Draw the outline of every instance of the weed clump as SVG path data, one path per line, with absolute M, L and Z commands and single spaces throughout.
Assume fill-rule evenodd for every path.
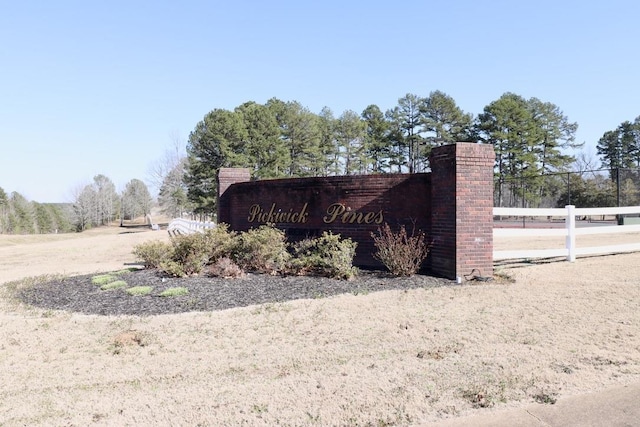
M 103 274 L 101 275 L 93 276 L 91 280 L 92 283 L 98 285 L 104 285 L 117 280 L 117 276 L 110 274 Z
M 429 247 L 425 240 L 425 235 L 421 232 L 417 234 L 408 235 L 403 224 L 397 233 L 393 232 L 386 222 L 382 227 L 378 229 L 378 234 L 371 233 L 377 250 L 374 255 L 394 276 L 410 276 L 417 273 L 428 254 Z
M 185 287 L 173 287 L 165 290 L 159 294 L 159 296 L 164 297 L 172 297 L 176 296 L 187 295 L 189 290 Z
M 126 290 L 126 291 L 129 295 L 136 296 L 142 296 L 149 295 L 151 292 L 153 288 L 152 286 L 136 286 Z
M 122 288 L 127 286 L 127 283 L 123 280 L 117 280 L 112 282 L 104 284 L 99 288 L 102 290 L 109 290 Z

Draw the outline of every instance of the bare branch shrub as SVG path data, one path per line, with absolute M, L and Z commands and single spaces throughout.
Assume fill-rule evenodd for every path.
M 425 235 L 421 232 L 417 234 L 408 235 L 403 224 L 397 233 L 393 233 L 389 225 L 386 222 L 382 227 L 378 229 L 378 234 L 371 233 L 377 251 L 373 255 L 377 259 L 395 276 L 410 276 L 418 272 L 423 262 L 428 255 L 429 247 L 425 240 Z

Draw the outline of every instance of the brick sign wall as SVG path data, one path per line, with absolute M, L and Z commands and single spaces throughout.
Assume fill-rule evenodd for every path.
M 403 224 L 409 232 L 414 229 L 424 231 L 433 246 L 425 267 L 435 273 L 452 278 L 468 275 L 475 267 L 485 276 L 492 275 L 493 150 L 491 146 L 464 143 L 434 148 L 431 159 L 433 173 L 415 174 L 364 175 L 250 181 L 249 169 L 221 169 L 218 178 L 220 187 L 218 221 L 229 224 L 232 230 L 243 231 L 271 222 L 286 232 L 290 240 L 316 236 L 326 229 L 358 242 L 354 264 L 363 267 L 381 268 L 380 264 L 372 257 L 375 250 L 371 236 L 382 224 L 387 223 L 396 231 Z
M 237 183 L 229 187 L 220 197 L 220 222 L 228 223 L 231 229 L 242 231 L 268 223 L 272 223 L 285 232 L 291 241 L 320 235 L 325 229 L 358 242 L 354 264 L 365 267 L 382 267 L 371 255 L 375 250 L 371 236 L 384 222 L 395 228 L 405 224 L 408 231 L 415 229 L 429 230 L 429 203 L 431 187 L 429 174 L 388 174 L 267 180 Z M 229 177 L 228 172 L 234 171 L 222 169 L 218 180 L 223 184 Z

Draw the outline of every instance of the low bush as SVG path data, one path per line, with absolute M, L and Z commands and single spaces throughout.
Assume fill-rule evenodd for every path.
M 403 225 L 397 233 L 392 232 L 390 226 L 385 223 L 382 227 L 378 229 L 378 235 L 372 234 L 375 246 L 377 250 L 374 255 L 394 276 L 410 276 L 418 272 L 424 260 L 428 254 L 429 247 L 425 240 L 424 233 L 408 235 Z
M 205 235 L 201 233 L 193 233 L 193 234 L 177 236 L 171 239 L 173 248 L 170 260 L 161 263 L 159 267 L 169 274 L 180 277 L 198 274 L 202 271 L 209 260 L 209 244 Z
M 254 229 L 252 229 L 239 235 L 235 242 L 232 253 L 232 257 L 237 264 L 244 270 L 273 274 L 283 271 L 290 257 L 287 247 L 285 233 L 281 230 L 269 225 L 264 225 Z
M 132 253 L 140 260 L 141 260 L 145 268 L 159 268 L 162 263 L 171 259 L 172 255 L 172 247 L 170 244 L 159 241 L 148 241 L 135 246 Z
M 312 273 L 335 278 L 346 279 L 350 279 L 357 275 L 357 270 L 353 265 L 353 261 L 357 244 L 350 239 L 342 239 L 340 235 L 329 232 L 324 232 L 320 237 L 312 239 L 306 239 L 292 245 L 293 257 L 289 264 L 289 268 L 297 274 L 307 274 Z
M 234 248 L 237 246 L 237 241 L 238 237 L 237 233 L 228 231 L 228 224 L 221 223 L 214 228 L 206 230 L 204 234 L 205 244 L 208 250 L 208 263 L 214 263 L 219 259 L 225 257 L 229 257 Z
M 172 276 L 185 277 L 202 273 L 209 264 L 208 273 L 213 276 L 230 278 L 241 277 L 245 271 L 252 271 L 271 274 L 290 272 L 297 274 L 317 274 L 337 278 L 350 279 L 358 273 L 353 264 L 357 243 L 326 231 L 321 237 L 297 243 L 293 250 L 294 260 L 290 251 L 284 231 L 267 224 L 241 233 L 229 232 L 227 224 L 221 224 L 205 232 L 173 237 L 170 244 L 157 241 L 147 242 L 134 247 L 134 253 L 144 264 L 145 268 L 157 268 Z

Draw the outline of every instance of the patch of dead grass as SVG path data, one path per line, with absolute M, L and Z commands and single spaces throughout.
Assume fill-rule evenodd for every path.
M 105 317 L 33 310 L 8 305 L 5 291 L 29 285 L 29 281 L 0 286 L 0 367 L 0 418 L 1 425 L 153 425 L 171 420 L 187 425 L 416 425 L 451 417 L 538 402 L 551 405 L 558 398 L 640 380 L 639 288 L 637 278 L 640 274 L 640 253 L 580 259 L 575 263 L 539 263 L 502 269 L 510 280 L 486 282 L 481 285 L 380 292 L 269 304 L 217 312 L 143 317 Z M 41 266 L 64 273 L 70 266 L 106 271 L 122 268 L 124 255 L 142 236 L 107 235 L 90 243 L 106 247 L 90 249 L 72 242 L 73 251 L 36 243 L 27 248 L 15 246 L 21 269 L 34 276 Z M 47 266 L 39 264 L 51 250 L 63 256 Z M 89 264 L 74 264 L 77 251 L 88 254 Z

